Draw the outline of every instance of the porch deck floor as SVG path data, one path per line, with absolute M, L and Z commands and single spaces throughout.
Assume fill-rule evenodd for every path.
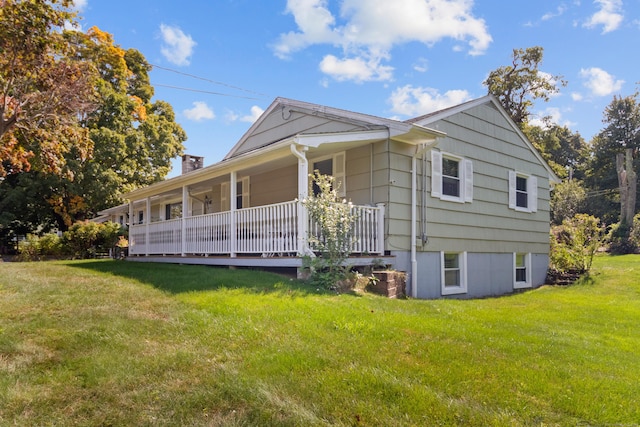
M 295 256 L 238 256 L 233 258 L 229 256 L 209 256 L 189 255 L 185 256 L 175 255 L 160 255 L 138 256 L 134 255 L 126 258 L 129 261 L 137 262 L 160 263 L 168 263 L 194 265 L 228 266 L 233 267 L 258 267 L 269 268 L 280 267 L 301 268 L 303 265 L 303 258 Z M 381 260 L 386 264 L 394 265 L 395 256 L 368 256 L 351 256 L 346 261 L 346 265 L 357 266 L 365 266 L 373 264 L 375 260 Z

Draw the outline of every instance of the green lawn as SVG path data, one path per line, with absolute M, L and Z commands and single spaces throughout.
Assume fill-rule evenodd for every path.
M 0 425 L 216 425 L 366 426 L 434 425 L 521 426 L 541 425 L 636 425 L 640 420 L 640 256 L 597 257 L 591 277 L 571 287 L 547 287 L 502 298 L 475 300 L 390 300 L 370 295 L 338 295 L 322 292 L 281 276 L 252 271 L 108 261 L 0 263 Z

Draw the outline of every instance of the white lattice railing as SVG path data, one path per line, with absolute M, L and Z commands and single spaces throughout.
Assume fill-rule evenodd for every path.
M 298 228 L 299 204 L 294 201 L 276 204 L 242 209 L 232 212 L 224 212 L 131 226 L 129 234 L 129 254 L 134 255 L 179 255 L 191 254 L 214 255 L 259 254 L 266 256 L 276 254 L 295 255 L 300 252 L 300 232 Z M 383 240 L 383 229 L 384 207 L 353 206 L 352 211 L 357 218 L 353 228 L 352 253 L 380 254 L 384 253 Z M 316 233 L 312 220 L 309 225 L 311 232 Z

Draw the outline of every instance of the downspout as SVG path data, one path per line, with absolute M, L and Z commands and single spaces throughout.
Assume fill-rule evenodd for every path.
M 307 209 L 303 207 L 301 202 L 307 198 L 308 194 L 308 160 L 305 154 L 308 149 L 308 146 L 300 146 L 299 150 L 297 143 L 292 143 L 290 146 L 291 153 L 298 159 L 298 251 L 300 255 L 314 256 L 313 252 L 310 250 L 307 239 L 308 231 L 308 218 Z
M 411 282 L 411 291 L 412 297 L 417 298 L 418 273 L 417 262 L 417 246 L 416 242 L 417 238 L 417 227 L 416 223 L 417 219 L 417 199 L 416 195 L 417 187 L 417 158 L 421 156 L 437 144 L 436 140 L 431 141 L 423 144 L 418 148 L 417 147 L 416 152 L 412 157 L 412 180 L 411 203 L 411 274 L 410 278 Z M 425 172 L 423 169 L 423 175 Z

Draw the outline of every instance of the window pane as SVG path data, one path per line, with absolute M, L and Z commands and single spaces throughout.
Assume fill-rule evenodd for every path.
M 527 179 L 523 177 L 518 177 L 520 176 L 516 177 L 516 190 L 526 192 L 527 190 Z
M 521 192 L 517 191 L 516 194 L 516 204 L 518 207 L 527 208 L 528 206 L 528 196 L 526 192 Z
M 445 158 L 443 158 L 442 163 L 443 171 L 443 175 L 445 175 L 451 177 L 459 177 L 459 162 L 456 160 Z
M 516 254 L 516 267 L 525 267 L 525 254 Z
M 526 272 L 526 268 L 516 268 L 516 282 L 525 282 L 527 281 Z
M 459 266 L 458 259 L 458 254 L 455 254 L 447 253 L 445 254 L 444 255 L 444 261 L 445 269 L 456 268 L 460 267 Z
M 460 197 L 460 184 L 459 179 L 443 176 L 443 184 L 442 193 L 449 196 Z
M 326 175 L 331 176 L 333 175 L 333 159 L 329 158 L 331 159 L 321 160 L 323 161 L 314 162 L 313 164 L 314 174 L 316 170 L 322 175 Z M 317 184 L 313 180 L 312 187 L 313 191 L 313 195 L 317 197 L 320 193 L 320 189 Z
M 455 270 L 451 270 L 445 271 L 445 287 L 449 287 L 451 286 L 455 287 L 460 286 L 460 271 L 456 269 Z

